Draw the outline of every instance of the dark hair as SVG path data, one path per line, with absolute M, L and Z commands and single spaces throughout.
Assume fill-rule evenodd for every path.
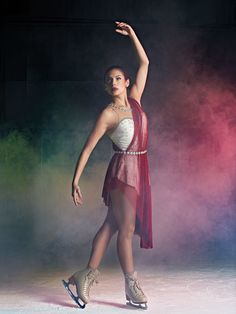
M 109 67 L 108 67 L 105 72 L 104 75 L 104 83 L 105 81 L 106 76 L 111 70 L 115 69 L 119 69 L 123 74 L 125 78 L 125 80 L 130 79 L 128 73 L 122 66 L 118 65 L 113 65 Z

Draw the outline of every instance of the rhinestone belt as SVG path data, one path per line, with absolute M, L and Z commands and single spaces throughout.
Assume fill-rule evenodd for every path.
M 147 152 L 147 150 L 143 150 L 145 151 L 114 151 L 114 153 L 128 154 L 135 155 L 143 154 Z

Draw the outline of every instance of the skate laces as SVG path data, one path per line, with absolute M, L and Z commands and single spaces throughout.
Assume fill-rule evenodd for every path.
M 141 288 L 140 285 L 139 281 L 137 280 L 135 280 L 134 287 L 134 288 L 136 291 L 138 293 L 142 295 L 144 295 L 144 293 Z
M 98 278 L 97 280 L 98 274 L 94 274 L 96 273 L 92 270 L 90 270 L 85 276 L 85 283 L 87 287 L 88 285 L 89 289 L 94 283 L 94 282 L 98 283 Z M 85 289 L 86 291 L 86 286 Z
M 140 295 L 140 294 L 144 296 L 144 294 L 143 290 L 142 290 L 139 282 L 137 278 L 129 277 L 128 278 L 128 283 L 129 287 L 134 289 L 136 293 Z

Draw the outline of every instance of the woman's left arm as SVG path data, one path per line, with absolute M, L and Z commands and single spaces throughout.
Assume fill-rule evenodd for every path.
M 141 44 L 137 36 L 131 26 L 126 23 L 120 22 L 116 22 L 117 26 L 121 28 L 122 29 L 116 29 L 116 31 L 124 35 L 128 35 L 130 38 L 135 48 L 139 61 L 139 67 L 137 71 L 135 81 L 131 88 L 130 92 L 130 96 L 135 98 L 136 99 L 140 102 L 141 97 L 145 87 L 148 72 L 149 64 L 149 60 L 146 54 L 144 49 Z

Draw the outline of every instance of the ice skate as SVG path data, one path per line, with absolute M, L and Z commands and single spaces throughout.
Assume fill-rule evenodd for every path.
M 147 309 L 147 299 L 140 286 L 139 282 L 137 278 L 137 273 L 136 271 L 131 275 L 125 274 L 125 291 L 127 303 L 129 305 L 131 305 L 135 307 L 143 309 Z
M 64 286 L 67 290 L 72 299 L 73 299 L 80 308 L 85 308 L 86 304 L 90 301 L 89 293 L 91 287 L 94 282 L 98 283 L 98 277 L 100 273 L 97 269 L 93 269 L 89 267 L 88 267 L 84 269 L 76 272 L 69 278 L 67 283 L 65 280 L 62 280 Z M 70 284 L 74 286 L 75 284 L 76 288 L 77 295 L 75 295 L 72 291 L 69 286 Z

